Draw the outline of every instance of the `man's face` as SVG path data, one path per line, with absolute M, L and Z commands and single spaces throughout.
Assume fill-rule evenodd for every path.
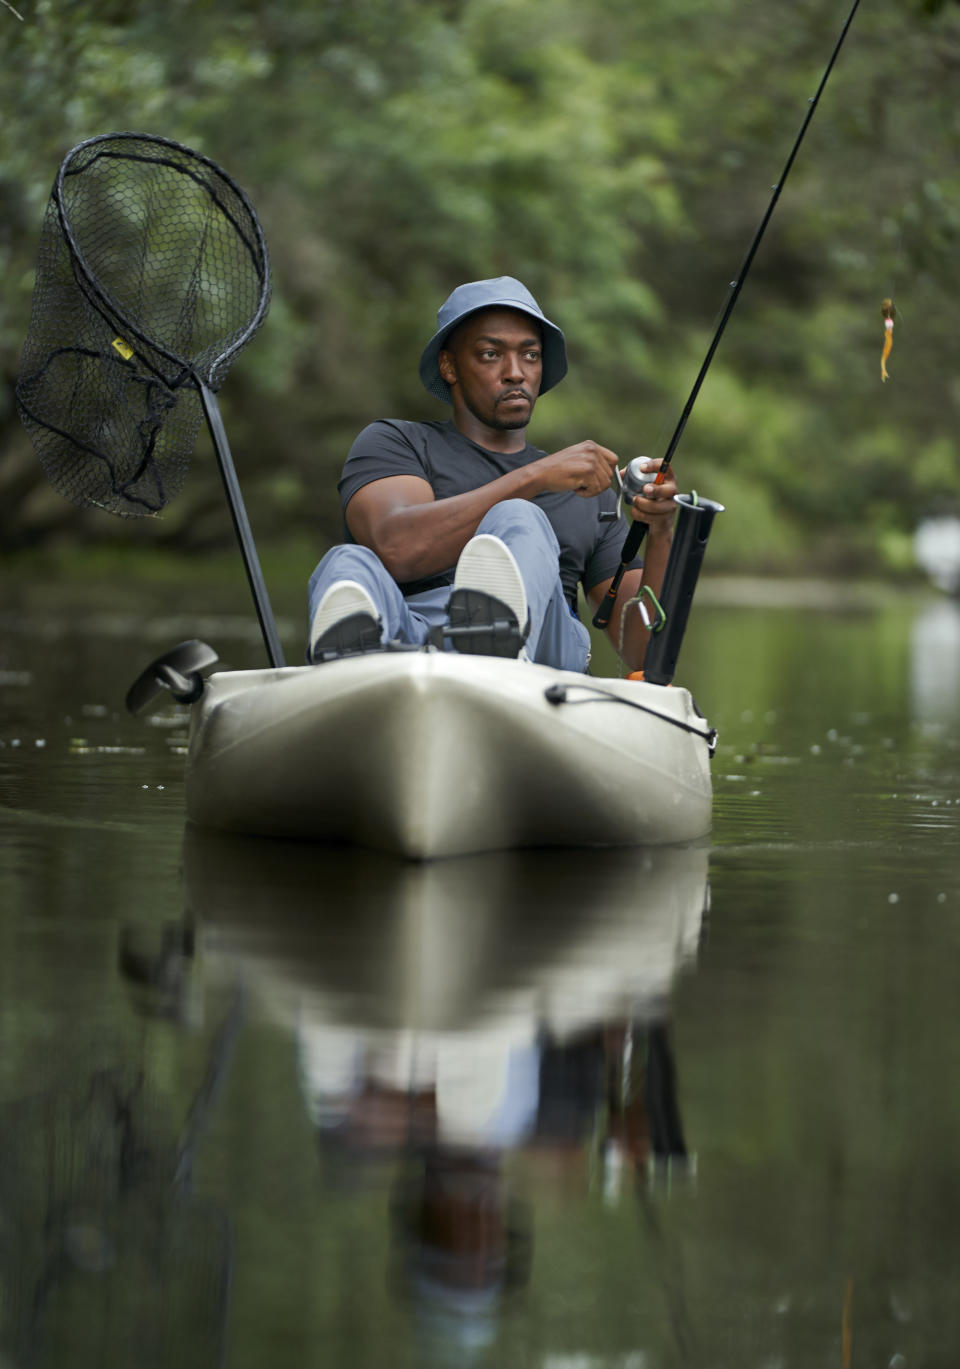
M 490 309 L 471 315 L 451 334 L 439 356 L 440 373 L 451 387 L 455 410 L 460 403 L 481 423 L 494 430 L 522 429 L 528 424 L 540 386 L 542 374 L 542 351 L 540 329 L 536 321 L 520 311 L 508 309 Z

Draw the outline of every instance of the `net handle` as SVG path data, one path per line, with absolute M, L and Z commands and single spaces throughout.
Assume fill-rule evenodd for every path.
M 285 660 L 253 536 L 231 454 L 216 395 L 208 386 L 198 381 L 202 404 L 213 443 L 222 480 L 269 662 L 273 668 L 284 667 Z

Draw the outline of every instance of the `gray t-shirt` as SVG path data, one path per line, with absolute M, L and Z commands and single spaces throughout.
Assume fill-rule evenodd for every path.
M 363 430 L 352 444 L 338 487 L 344 512 L 352 496 L 366 484 L 399 474 L 427 479 L 437 500 L 469 492 L 547 454 L 528 443 L 521 452 L 507 453 L 489 451 L 463 436 L 451 420 L 418 422 L 391 419 L 375 421 Z M 560 545 L 559 573 L 567 602 L 576 609 L 578 582 L 587 591 L 615 574 L 629 524 L 622 518 L 614 522 L 600 522 L 599 512 L 616 508 L 612 490 L 591 499 L 572 492 L 539 494 L 534 500 L 548 517 Z M 405 596 L 453 582 L 454 566 L 437 576 L 399 585 Z M 639 557 L 631 565 L 643 565 Z

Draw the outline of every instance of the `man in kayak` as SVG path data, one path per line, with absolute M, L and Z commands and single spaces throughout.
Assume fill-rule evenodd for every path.
M 528 443 L 525 433 L 537 398 L 558 383 L 568 370 L 564 336 L 519 280 L 505 277 L 463 284 L 454 290 L 438 312 L 438 328 L 421 356 L 419 374 L 427 390 L 453 407 L 452 421 L 377 420 L 362 431 L 349 451 L 339 486 L 350 543 L 334 547 L 317 566 L 309 585 L 310 633 L 308 659 L 317 663 L 393 641 L 420 645 L 444 632 L 448 644 L 461 651 L 526 658 L 560 668 L 584 671 L 589 657 L 589 633 L 576 614 L 578 584 L 594 608 L 600 603 L 618 567 L 625 531 L 623 523 L 599 518 L 617 507 L 611 483 L 618 463 L 616 455 L 590 439 L 549 455 Z M 648 525 L 645 562 L 637 560 L 623 578 L 608 631 L 632 670 L 640 667 L 648 638 L 639 613 L 623 611 L 645 584 L 658 594 L 671 544 L 676 486 L 672 469 L 661 485 L 646 484 L 631 511 Z M 648 460 L 651 482 L 661 463 Z

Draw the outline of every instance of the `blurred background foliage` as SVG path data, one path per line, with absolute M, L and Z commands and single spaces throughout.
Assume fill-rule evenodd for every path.
M 27 324 L 39 227 L 57 164 L 75 143 L 99 133 L 131 128 L 179 139 L 218 161 L 252 196 L 270 245 L 276 286 L 269 321 L 224 384 L 222 407 L 258 541 L 302 543 L 308 560 L 340 535 L 336 479 L 352 436 L 375 416 L 442 417 L 447 411 L 420 388 L 415 366 L 441 300 L 458 281 L 509 272 L 522 277 L 568 334 L 571 374 L 537 409 L 530 437 L 549 450 L 591 435 L 623 455 L 661 454 L 849 7 L 847 0 L 679 0 L 646 6 L 619 0 L 292 0 L 268 7 L 252 0 L 19 0 L 16 10 L 0 6 L 0 271 L 0 547 L 5 553 L 96 540 L 200 551 L 229 544 L 231 531 L 207 437 L 199 442 L 186 491 L 160 518 L 127 522 L 71 507 L 46 485 L 17 417 L 12 390 Z M 711 545 L 711 565 L 756 572 L 901 570 L 910 565 L 912 528 L 923 514 L 952 509 L 960 486 L 955 300 L 960 272 L 960 5 L 954 0 L 872 0 L 861 7 L 676 456 L 680 482 L 729 506 Z M 881 299 L 892 294 L 899 309 L 889 384 L 880 386 Z

